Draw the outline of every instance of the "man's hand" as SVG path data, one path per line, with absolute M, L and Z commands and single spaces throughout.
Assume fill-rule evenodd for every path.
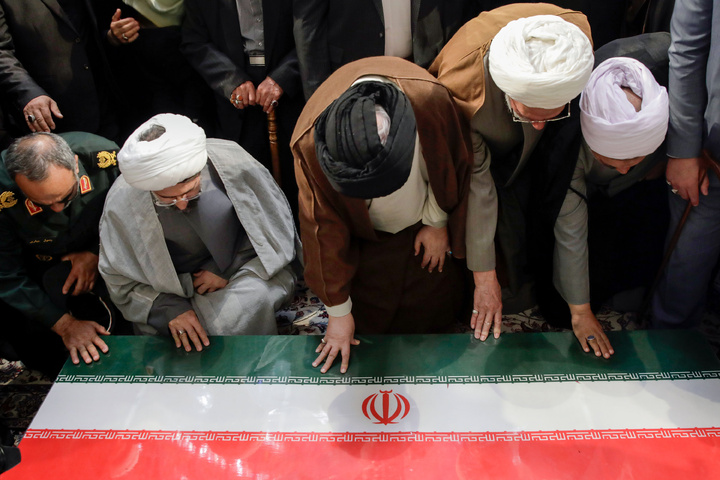
M 106 329 L 94 321 L 82 321 L 75 318 L 69 314 L 65 314 L 53 325 L 52 330 L 60 335 L 65 346 L 70 353 L 73 364 L 79 364 L 79 355 L 86 364 L 99 360 L 100 356 L 97 349 L 98 347 L 104 353 L 108 353 L 108 347 L 98 335 L 109 335 Z
M 694 158 L 670 158 L 667 163 L 666 178 L 673 189 L 677 190 L 677 194 L 686 200 L 690 200 L 693 206 L 699 205 L 699 191 L 704 195 L 708 195 L 709 179 L 706 175 L 701 184 L 700 181 L 706 170 L 700 157 Z
M 229 284 L 227 280 L 207 270 L 200 270 L 192 274 L 194 278 L 193 283 L 195 289 L 198 294 L 202 295 L 206 293 L 210 293 L 223 288 Z
M 473 303 L 473 312 L 471 318 L 471 326 L 475 331 L 475 337 L 483 341 L 488 337 L 492 325 L 494 337 L 498 339 L 501 333 L 502 321 L 502 303 L 501 288 L 497 279 L 495 270 L 484 272 L 473 272 L 474 283 L 475 285 Z
M 70 261 L 72 265 L 71 270 L 62 289 L 63 294 L 67 294 L 75 282 L 75 287 L 72 293 L 75 296 L 89 292 L 93 289 L 98 275 L 98 255 L 91 252 L 86 251 L 71 253 L 62 257 L 62 261 Z
M 190 341 L 194 345 L 197 351 L 201 351 L 203 347 L 209 346 L 209 340 L 207 334 L 202 326 L 193 310 L 188 310 L 175 318 L 169 322 L 168 327 L 175 342 L 176 348 L 183 346 L 187 353 L 191 351 Z
M 50 132 L 56 128 L 55 123 L 53 119 L 53 115 L 58 118 L 63 118 L 57 104 L 53 99 L 46 95 L 41 95 L 29 101 L 23 109 L 25 120 L 31 132 Z
M 237 109 L 243 109 L 250 105 L 256 105 L 256 91 L 252 81 L 247 81 L 234 89 L 230 96 L 230 100 L 233 106 Z
M 424 249 L 423 258 L 421 266 L 423 269 L 429 265 L 428 272 L 432 272 L 437 265 L 438 271 L 442 272 L 446 256 L 450 250 L 449 239 L 446 227 L 440 228 L 424 225 L 418 232 L 415 238 L 414 247 L 416 257 L 420 253 L 421 245 Z
M 332 365 L 339 352 L 342 360 L 341 362 L 340 373 L 346 373 L 349 364 L 350 350 L 350 345 L 359 345 L 360 341 L 354 338 L 354 319 L 351 313 L 340 317 L 329 316 L 327 331 L 322 343 L 317 347 L 315 352 L 320 353 L 312 365 L 316 368 L 325 358 L 325 363 L 321 369 L 321 373 L 326 373 Z
M 263 107 L 263 112 L 268 113 L 273 111 L 283 93 L 283 89 L 273 80 L 269 77 L 266 77 L 258 86 L 256 92 L 256 103 Z
M 140 26 L 136 19 L 130 18 L 121 18 L 121 10 L 117 8 L 111 19 L 110 27 L 107 34 L 109 40 L 111 44 L 116 45 L 125 44 L 133 42 L 138 38 Z
M 574 333 L 584 351 L 589 354 L 591 347 L 597 357 L 610 358 L 614 351 L 609 341 L 600 324 L 590 309 L 590 304 L 575 305 L 569 304 L 571 312 L 571 322 Z

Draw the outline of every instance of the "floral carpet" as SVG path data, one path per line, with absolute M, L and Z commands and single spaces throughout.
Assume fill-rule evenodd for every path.
M 28 427 L 53 383 L 52 379 L 38 372 L 26 369 L 21 362 L 11 362 L 0 358 L 0 419 L 3 419 L 15 444 L 17 444 Z M 279 333 L 285 335 L 322 335 L 326 331 L 328 316 L 324 306 L 303 282 L 297 285 L 295 297 L 289 306 L 277 314 Z M 541 332 L 564 331 L 545 322 L 536 307 L 517 314 L 503 316 L 502 334 L 529 332 Z M 606 331 L 634 330 L 647 328 L 646 319 L 638 319 L 635 313 L 620 313 L 604 307 L 596 316 Z M 714 293 L 710 299 L 700 330 L 708 339 L 713 349 L 720 359 L 720 295 Z M 469 325 L 457 325 L 457 333 L 470 332 Z

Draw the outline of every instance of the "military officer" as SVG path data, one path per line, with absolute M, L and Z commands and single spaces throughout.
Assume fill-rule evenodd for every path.
M 117 144 L 95 134 L 72 132 L 59 135 L 48 133 L 34 133 L 16 140 L 2 155 L 0 168 L 0 328 L 25 363 L 50 373 L 59 370 L 67 354 L 55 334 L 60 336 L 74 363 L 79 363 L 80 358 L 89 363 L 100 358 L 98 351 L 107 352 L 108 348 L 98 335 L 107 335 L 111 321 L 107 304 L 102 301 L 102 287 L 97 268 L 99 244 L 98 227 L 107 191 L 119 174 L 116 157 Z M 105 325 L 87 319 L 96 317 L 109 320 Z M 101 315 L 87 310 L 100 309 Z

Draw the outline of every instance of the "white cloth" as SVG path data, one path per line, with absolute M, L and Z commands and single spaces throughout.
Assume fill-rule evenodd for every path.
M 514 100 L 532 108 L 554 109 L 564 105 L 581 93 L 592 71 L 594 59 L 592 45 L 582 30 L 573 24 L 553 15 L 537 15 L 512 21 L 500 30 L 491 43 L 488 56 L 490 73 L 497 86 Z
M 176 185 L 201 171 L 207 163 L 206 136 L 203 130 L 188 118 L 181 115 L 169 114 L 161 114 L 153 117 L 135 130 L 118 153 L 118 166 L 128 184 L 142 191 L 158 191 Z M 140 135 L 153 125 L 159 125 L 165 128 L 165 133 L 151 141 L 139 141 Z
M 384 54 L 387 56 L 395 56 L 403 58 L 408 58 L 413 54 L 412 43 L 412 28 L 411 23 L 412 17 L 411 0 L 382 0 L 383 18 L 385 33 L 385 45 Z
M 592 150 L 604 156 L 614 159 L 630 159 L 652 153 L 661 145 L 667 132 L 669 116 L 668 95 L 666 89 L 658 84 L 649 69 L 637 60 L 624 57 L 615 57 L 607 60 L 598 66 L 592 74 L 580 100 L 580 115 L 583 137 Z M 621 87 L 627 87 L 642 98 L 641 111 L 636 111 Z
M 181 24 L 184 13 L 184 0 L 123 0 L 124 3 L 132 7 L 158 27 L 177 26 Z

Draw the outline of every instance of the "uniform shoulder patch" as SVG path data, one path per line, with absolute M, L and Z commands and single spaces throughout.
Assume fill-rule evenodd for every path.
M 14 192 L 10 191 L 5 191 L 0 194 L 0 211 L 6 208 L 10 208 L 17 204 L 17 200 L 14 195 Z
M 97 153 L 97 160 L 98 158 L 97 166 L 100 168 L 106 168 L 117 165 L 116 151 L 101 151 Z
M 42 212 L 42 208 L 34 204 L 31 200 L 27 199 L 25 201 L 25 205 L 27 209 L 31 216 L 36 214 Z
M 92 185 L 90 181 L 90 179 L 87 175 L 83 175 L 80 179 L 80 190 L 81 194 L 85 194 L 90 191 L 92 190 Z

